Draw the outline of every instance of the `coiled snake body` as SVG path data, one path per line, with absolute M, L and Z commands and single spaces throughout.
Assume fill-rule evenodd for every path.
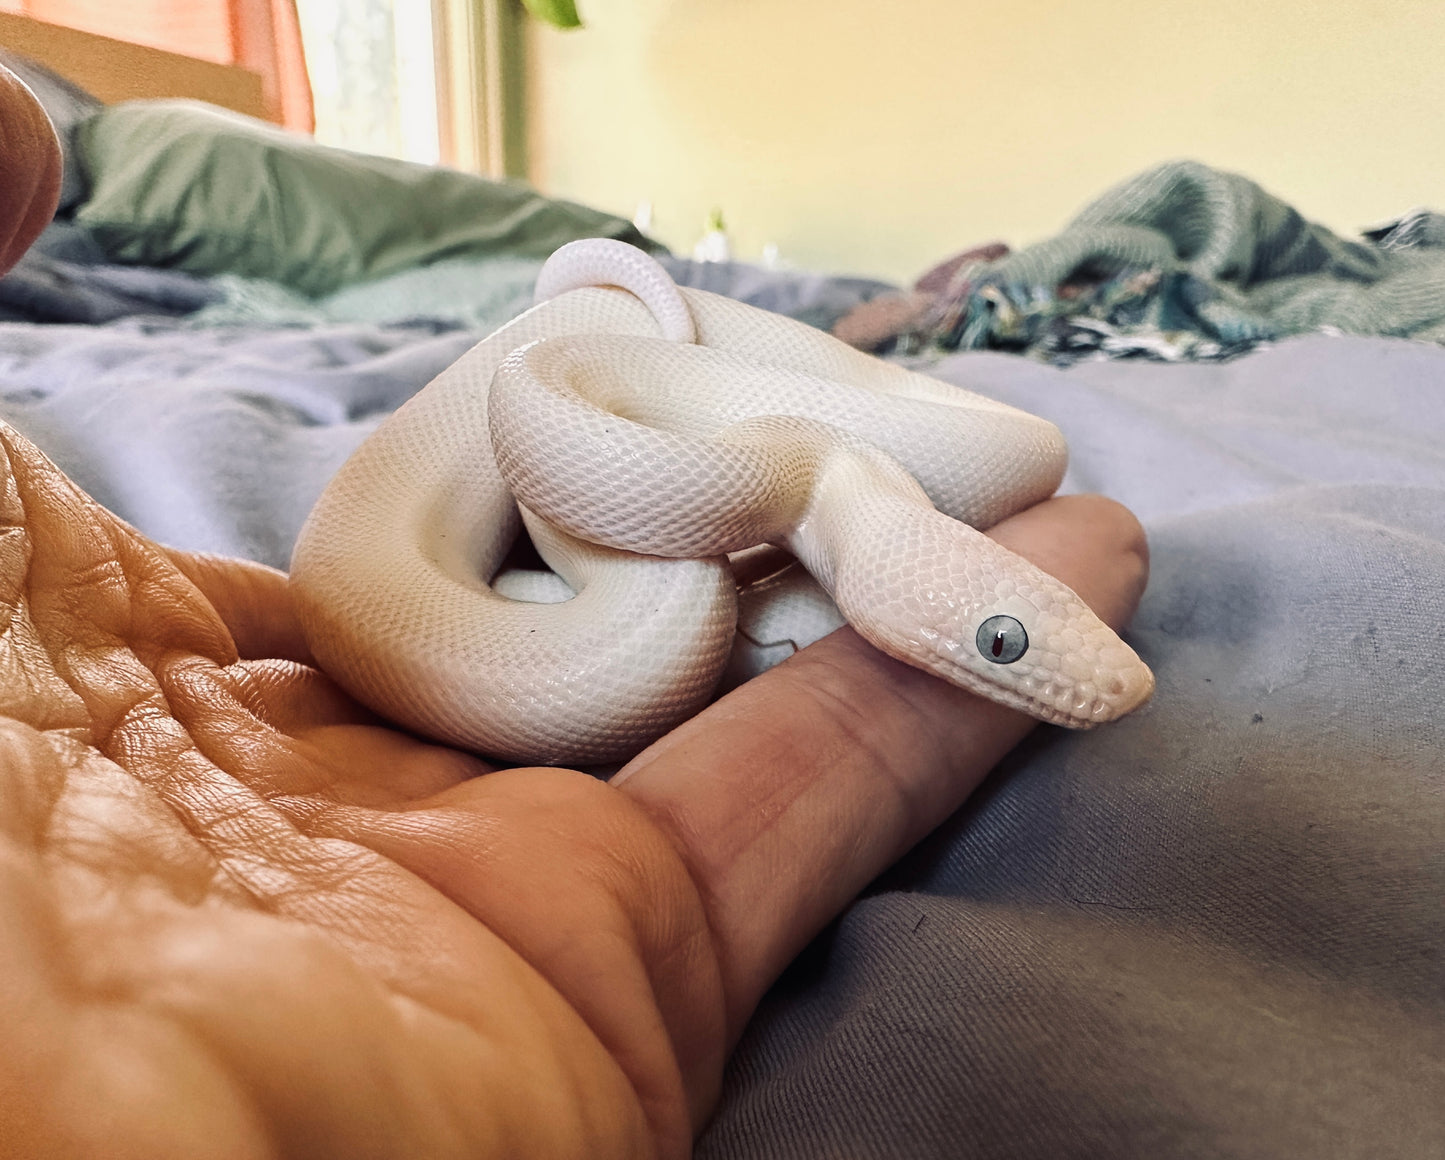
M 622 242 L 591 240 L 561 248 L 538 279 L 539 305 L 492 334 L 398 410 L 346 462 L 315 505 L 294 549 L 291 578 L 304 629 L 320 664 L 361 700 L 420 733 L 501 759 L 541 763 L 602 763 L 626 758 L 700 708 L 713 693 L 734 646 L 738 591 L 727 555 L 768 543 L 788 549 L 828 591 L 841 614 L 878 648 L 962 686 L 1055 723 L 1084 728 L 1129 711 L 1153 690 L 1148 667 L 1065 586 L 976 531 L 1053 494 L 1067 455 L 1058 429 L 1037 417 L 862 354 L 808 326 L 705 292 L 677 287 L 653 259 Z M 529 599 L 516 578 L 494 578 L 518 533 L 520 519 L 565 588 Z M 787 603 L 749 612 L 754 621 L 787 619 Z

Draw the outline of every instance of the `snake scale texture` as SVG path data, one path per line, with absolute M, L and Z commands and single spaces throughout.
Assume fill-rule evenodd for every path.
M 588 240 L 561 248 L 541 272 L 537 305 L 484 340 L 399 409 L 345 463 L 314 507 L 294 550 L 291 578 L 306 635 L 320 664 L 361 701 L 422 734 L 499 759 L 540 764 L 599 764 L 625 759 L 698 710 L 728 678 L 737 681 L 846 619 L 879 649 L 963 687 L 1056 724 L 1083 728 L 1118 717 L 1149 697 L 1154 683 L 1148 667 L 1066 587 L 977 531 L 1050 496 L 1061 482 L 1067 451 L 1060 431 L 1040 418 L 861 353 L 810 327 L 720 296 L 676 286 L 654 259 L 620 241 Z M 797 558 L 812 579 L 785 570 L 745 589 L 739 635 L 739 573 L 768 572 L 777 548 Z M 523 524 L 549 570 L 504 567 Z

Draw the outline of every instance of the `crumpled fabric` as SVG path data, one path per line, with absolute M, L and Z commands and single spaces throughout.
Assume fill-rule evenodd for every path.
M 1064 371 L 1003 353 L 975 352 L 944 358 L 932 373 L 1057 422 L 1072 448 L 1064 489 L 1110 494 L 1134 508 L 1150 533 L 1151 581 L 1126 637 L 1157 675 L 1154 700 L 1118 722 L 1080 734 L 1044 726 L 1016 750 L 955 816 L 884 876 L 804 953 L 764 1001 L 730 1062 L 721 1105 L 696 1149 L 697 1160 L 1414 1160 L 1445 1157 L 1445 721 L 1439 697 L 1445 654 L 1445 349 L 1398 339 L 1303 335 L 1226 363 L 1083 362 Z
M 0 281 L 0 321 L 100 324 L 138 315 L 177 316 L 188 314 L 216 301 L 221 293 L 205 280 L 181 271 L 119 266 L 108 263 L 98 246 L 83 228 L 59 219 L 52 222 L 33 246 Z
M 901 351 L 984 349 L 1019 351 L 1062 365 L 1087 357 L 1144 358 L 1163 361 L 1227 359 L 1286 336 L 1321 330 L 1445 342 L 1445 216 L 1420 209 L 1352 240 L 1341 238 L 1245 177 L 1182 161 L 1167 163 L 1120 184 L 1089 205 L 1058 235 L 975 270 L 942 310 L 935 310 L 927 330 L 899 336 Z

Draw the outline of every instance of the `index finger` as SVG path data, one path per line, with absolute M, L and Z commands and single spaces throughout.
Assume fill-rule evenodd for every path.
M 1034 721 L 882 655 L 845 627 L 734 692 L 648 749 L 613 779 L 666 834 L 686 864 L 703 901 L 719 953 L 732 1042 L 766 988 L 811 938 L 876 876 L 960 805 L 996 763 L 1036 725 Z M 1000 524 L 989 534 L 1064 580 L 1112 626 L 1126 623 L 1142 591 L 1148 563 L 1142 531 L 1126 509 L 1095 496 L 1051 500 Z

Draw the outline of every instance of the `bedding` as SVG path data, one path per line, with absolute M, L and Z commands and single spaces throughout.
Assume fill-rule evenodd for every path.
M 188 100 L 127 101 L 96 113 L 76 128 L 78 152 L 92 190 L 75 215 L 115 261 L 178 268 L 203 275 L 224 272 L 269 279 L 314 296 L 354 282 L 448 257 L 500 254 L 541 258 L 575 237 L 611 236 L 654 249 L 627 221 L 570 203 L 542 197 L 521 183 L 488 180 L 458 171 L 334 149 L 243 115 Z
M 224 297 L 218 286 L 182 271 L 112 264 L 88 232 L 71 222 L 56 219 L 0 283 L 0 319 L 12 321 L 100 323 L 141 314 L 189 316 Z
M 1129 637 L 1160 681 L 1153 703 L 1124 721 L 1083 735 L 1043 727 L 1009 757 L 967 807 L 880 880 L 803 955 L 765 1001 L 731 1065 L 721 1108 L 696 1148 L 699 1157 L 1420 1157 L 1445 1153 L 1445 719 L 1445 348 L 1403 338 L 1271 332 L 1232 361 L 1080 362 L 1066 369 L 989 350 L 927 360 L 929 373 L 1053 419 L 1073 448 L 1065 489 L 1101 491 L 1133 507 L 1150 531 L 1154 574 Z M 0 413 L 99 500 L 163 543 L 285 564 L 299 524 L 329 475 L 383 417 L 527 299 L 545 231 L 482 224 L 432 236 L 408 215 L 391 234 L 384 215 L 366 215 L 351 253 L 313 215 L 391 167 L 333 168 L 299 196 L 308 227 L 258 219 L 254 244 L 211 234 L 225 197 L 254 193 L 216 188 L 234 122 L 166 105 L 130 127 L 129 147 L 165 167 L 164 126 L 218 125 L 214 141 L 198 141 L 123 229 L 121 183 L 150 171 L 105 140 L 121 119 L 81 127 L 96 193 L 39 251 L 31 280 L 50 276 L 51 300 L 0 325 Z M 889 288 L 874 282 L 664 258 L 677 278 L 828 326 Z M 1389 244 L 1321 242 L 1326 260 L 1368 272 L 1394 263 Z M 1264 317 L 1250 300 L 1227 299 L 1228 318 Z M 614 228 L 598 217 L 571 218 L 562 233 Z M 1413 334 L 1404 308 L 1379 325 Z M 304 185 L 317 170 L 308 159 L 285 179 Z M 22 294 L 14 275 L 0 282 L 0 303 Z M 81 301 L 109 288 L 109 314 Z M 450 244 L 485 237 L 484 254 Z
M 871 350 L 888 343 L 906 350 L 1004 349 L 1025 352 L 1059 365 L 1087 357 L 1148 358 L 1163 361 L 1231 358 L 1276 338 L 1328 328 L 1355 334 L 1394 335 L 1445 342 L 1445 216 L 1419 209 L 1350 239 L 1341 238 L 1242 176 L 1181 160 L 1167 163 L 1126 180 L 1085 207 L 1059 235 L 1017 251 L 959 265 L 943 287 L 919 283 L 916 294 L 898 304 L 892 324 L 866 325 L 884 304 L 877 303 L 843 328 L 844 338 L 857 333 Z
M 1128 637 L 1159 679 L 1150 706 L 1086 736 L 1042 729 L 1009 758 L 964 810 L 885 877 L 813 945 L 763 1004 L 730 1068 L 727 1098 L 696 1153 L 703 1157 L 1421 1157 L 1445 1153 L 1445 716 L 1438 693 L 1445 655 L 1445 350 L 1399 340 L 1313 335 L 1226 364 L 1084 364 L 1065 371 L 997 353 L 959 354 L 933 368 L 936 375 L 1053 418 L 1069 437 L 1074 461 L 1064 487 L 1103 491 L 1134 507 L 1150 532 L 1152 578 Z

